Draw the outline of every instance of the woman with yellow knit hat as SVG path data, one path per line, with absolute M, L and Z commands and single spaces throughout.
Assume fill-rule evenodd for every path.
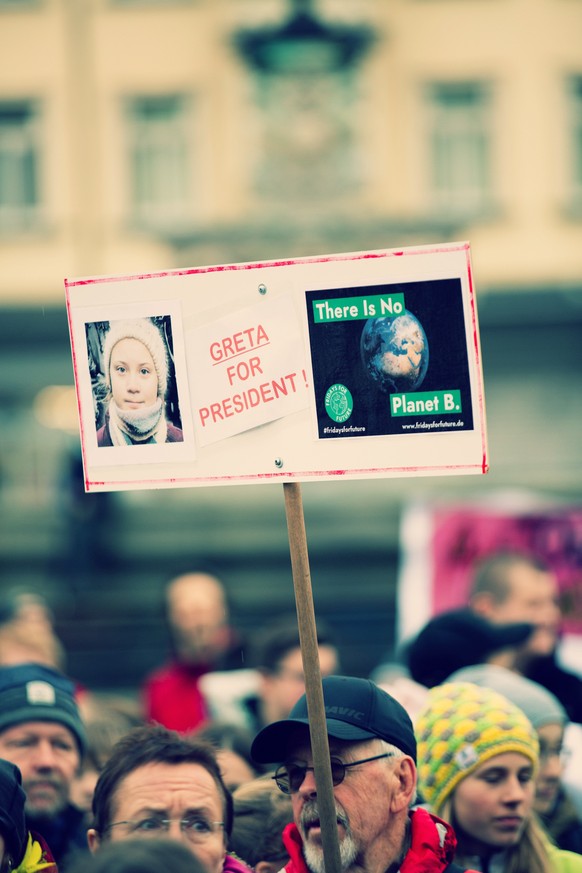
M 582 873 L 582 856 L 557 849 L 548 842 L 532 810 L 535 788 L 534 778 L 538 767 L 538 741 L 535 729 L 521 710 L 500 693 L 468 683 L 452 682 L 432 688 L 415 725 L 418 748 L 418 770 L 420 795 L 434 814 L 450 822 L 457 836 L 456 862 L 486 873 Z

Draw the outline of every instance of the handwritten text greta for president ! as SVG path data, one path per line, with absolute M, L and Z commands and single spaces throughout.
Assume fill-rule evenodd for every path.
M 358 320 L 376 317 L 388 317 L 402 314 L 405 310 L 404 296 L 401 292 L 393 294 L 313 301 L 313 307 L 314 319 L 315 323 L 323 323 Z
M 263 365 L 259 351 L 270 345 L 270 338 L 264 326 L 260 324 L 242 330 L 211 343 L 208 349 L 213 366 L 223 366 L 228 386 L 238 390 L 198 410 L 202 426 L 223 421 L 233 416 L 295 393 L 305 385 L 306 376 L 305 371 L 282 374 L 274 378 L 266 378 L 261 381 L 264 376 Z

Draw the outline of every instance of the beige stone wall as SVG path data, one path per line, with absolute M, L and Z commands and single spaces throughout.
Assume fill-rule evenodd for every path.
M 571 121 L 567 97 L 567 77 L 582 73 L 582 6 L 572 0 L 328 0 L 315 6 L 321 19 L 369 24 L 378 37 L 350 83 L 350 106 L 335 107 L 337 128 L 350 138 L 360 184 L 342 194 L 338 189 L 327 201 L 264 198 L 257 189 L 265 117 L 257 103 L 257 86 L 253 75 L 232 49 L 232 35 L 237 29 L 282 21 L 290 7 L 281 0 L 184 0 L 180 2 L 117 2 L 113 0 L 43 0 L 0 7 L 0 99 L 33 98 L 38 101 L 42 148 L 42 213 L 39 227 L 24 233 L 0 230 L 0 303 L 39 302 L 60 305 L 64 276 L 135 271 L 228 260 L 308 253 L 309 245 L 372 247 L 434 241 L 453 227 L 457 237 L 471 240 L 478 286 L 580 284 L 582 220 L 572 217 L 569 181 Z M 123 114 L 124 100 L 132 94 L 185 94 L 192 103 L 193 190 L 192 219 L 181 228 L 180 247 L 134 226 L 129 219 Z M 426 86 L 434 81 L 482 80 L 490 83 L 493 142 L 492 214 L 475 221 L 434 222 L 427 196 Z M 288 135 L 270 138 L 270 158 L 277 164 L 272 148 L 309 148 L 300 140 L 310 136 L 325 149 L 326 131 L 317 128 L 317 112 L 299 129 L 290 124 Z M 276 243 L 264 241 L 264 232 L 275 222 L 280 233 Z M 302 236 L 296 228 L 297 220 L 311 229 Z M 343 221 L 342 233 L 332 228 Z

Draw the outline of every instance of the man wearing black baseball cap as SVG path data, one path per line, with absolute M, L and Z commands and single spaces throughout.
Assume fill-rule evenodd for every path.
M 343 873 L 439 873 L 460 869 L 450 865 L 457 842 L 451 827 L 421 808 L 411 810 L 416 794 L 416 744 L 412 723 L 405 709 L 393 698 L 370 680 L 343 676 L 331 676 L 322 680 L 341 862 Z M 252 745 L 252 756 L 260 764 L 283 762 L 277 769 L 274 777 L 280 789 L 291 796 L 294 822 L 285 828 L 282 838 L 291 858 L 285 869 L 289 873 L 325 873 L 320 822 L 310 740 L 306 695 L 298 700 L 287 719 L 273 723 L 259 732 Z

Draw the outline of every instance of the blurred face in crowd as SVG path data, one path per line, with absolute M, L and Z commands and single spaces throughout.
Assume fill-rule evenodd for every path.
M 90 818 L 91 808 L 94 790 L 99 776 L 99 770 L 91 762 L 87 762 L 82 767 L 80 771 L 71 784 L 70 798 L 72 803 L 79 809 L 86 812 L 88 821 Z
M 206 873 L 221 873 L 226 847 L 223 825 L 224 815 L 222 796 L 212 775 L 201 764 L 189 762 L 173 764 L 162 762 L 150 762 L 129 772 L 119 783 L 113 794 L 110 823 L 105 834 L 99 836 L 92 828 L 88 833 L 89 846 L 92 852 L 98 851 L 102 841 L 117 842 L 132 839 L 170 838 L 185 844 L 204 866 Z
M 289 652 L 283 657 L 274 671 L 264 673 L 261 678 L 261 696 L 263 712 L 263 720 L 267 723 L 286 718 L 296 702 L 305 692 L 305 679 L 304 675 L 301 648 L 297 647 Z M 320 645 L 319 650 L 320 669 L 322 678 L 337 673 L 339 664 L 337 650 L 332 645 Z
M 500 624 L 526 622 L 536 625 L 536 629 L 521 648 L 522 652 L 531 655 L 543 656 L 551 653 L 556 646 L 560 622 L 560 613 L 556 580 L 551 573 L 536 568 L 525 562 L 516 564 L 506 569 L 508 588 L 505 598 L 497 599 L 484 593 L 476 598 L 474 608 L 490 620 Z
M 224 595 L 221 585 L 214 577 L 196 573 L 177 577 L 169 586 L 167 592 L 168 618 L 178 655 L 185 661 L 189 663 L 212 664 L 215 659 L 227 649 L 230 637 L 227 622 L 227 615 Z
M 26 623 L 27 627 L 46 630 L 44 631 L 53 630 L 53 618 L 50 609 L 43 599 L 37 595 L 32 593 L 23 592 L 17 596 L 16 609 L 14 619 Z
M 0 733 L 0 756 L 17 765 L 21 771 L 23 788 L 26 794 L 26 813 L 33 816 L 50 818 L 58 814 L 68 803 L 72 781 L 80 766 L 80 755 L 75 738 L 71 731 L 63 725 L 50 722 L 27 722 L 7 728 Z
M 147 347 L 140 341 L 134 338 L 128 337 L 116 343 L 112 350 L 110 368 L 110 377 L 112 396 L 117 406 L 123 410 L 137 410 L 150 406 L 156 401 L 158 392 L 158 378 L 153 359 Z
M 525 755 L 509 752 L 493 757 L 463 779 L 454 790 L 453 809 L 454 825 L 463 855 L 470 854 L 483 854 L 495 850 L 505 849 L 518 843 L 531 813 L 534 795 L 534 776 L 532 763 Z
M 560 788 L 564 767 L 564 758 L 565 754 L 563 749 L 564 729 L 562 725 L 556 723 L 541 726 L 538 730 L 538 735 L 540 746 L 540 761 L 538 774 L 536 780 L 536 789 L 534 803 L 534 810 L 542 815 L 552 812 Z
M 230 749 L 218 749 L 216 755 L 223 780 L 228 790 L 232 792 L 241 785 L 246 783 L 254 779 L 256 775 L 254 771 L 244 758 L 236 752 Z
M 395 821 L 399 819 L 400 825 L 407 818 L 409 806 L 415 791 L 416 773 L 412 759 L 407 756 L 395 757 L 383 757 L 346 769 L 344 779 L 332 789 L 337 813 L 337 827 L 342 871 L 383 870 L 399 857 L 402 847 L 394 837 Z M 286 767 L 301 763 L 307 766 L 303 781 L 291 790 L 293 817 L 302 837 L 304 856 L 312 873 L 325 873 L 322 838 L 311 748 L 308 743 L 291 749 Z M 377 740 L 353 743 L 330 739 L 330 754 L 347 764 L 383 754 L 384 748 Z

